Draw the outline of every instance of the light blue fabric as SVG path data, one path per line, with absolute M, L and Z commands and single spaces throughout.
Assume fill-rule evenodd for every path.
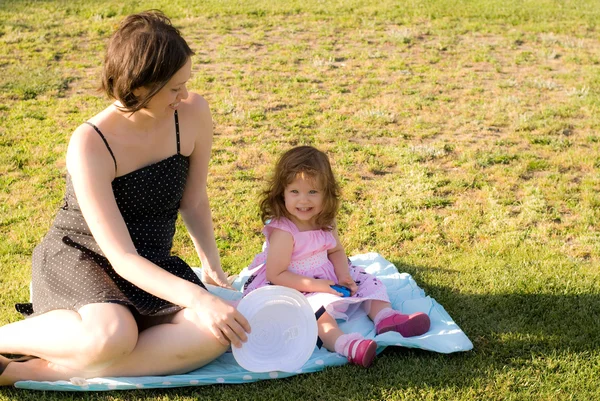
M 409 274 L 398 272 L 395 266 L 376 253 L 355 255 L 351 259 L 354 264 L 365 267 L 366 271 L 376 276 L 386 285 L 393 308 L 404 313 L 412 313 L 418 311 L 427 312 L 431 320 L 431 328 L 424 336 L 405 338 L 395 332 L 389 332 L 376 336 L 373 322 L 366 316 L 359 317 L 346 322 L 340 322 L 340 328 L 345 332 L 359 332 L 368 338 L 374 338 L 378 344 L 378 353 L 388 346 L 398 346 L 422 349 L 442 353 L 449 353 L 471 350 L 473 346 L 471 342 L 440 304 L 425 294 Z M 239 367 L 230 351 L 204 367 L 182 375 L 135 377 L 112 377 L 88 379 L 87 380 L 74 378 L 69 381 L 46 382 L 22 381 L 16 383 L 15 387 L 38 390 L 73 391 L 96 391 L 195 386 L 214 384 L 235 384 L 288 377 L 299 374 L 319 371 L 328 366 L 344 365 L 348 362 L 345 357 L 317 347 L 307 363 L 299 371 L 292 373 L 277 372 L 261 373 L 253 373 Z M 240 292 L 210 286 L 209 290 L 226 299 L 234 300 L 242 298 Z M 234 283 L 234 287 L 239 290 L 248 277 L 248 271 L 244 269 Z M 195 270 L 200 274 L 200 269 Z

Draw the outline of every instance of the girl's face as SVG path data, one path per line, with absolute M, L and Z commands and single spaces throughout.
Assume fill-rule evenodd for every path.
M 173 113 L 178 107 L 180 102 L 188 97 L 188 93 L 186 85 L 191 76 L 191 59 L 189 59 L 181 69 L 177 71 L 164 87 L 151 98 L 146 107 L 150 111 L 157 114 L 168 113 Z M 146 90 L 145 88 L 141 88 L 138 90 Z
M 285 187 L 284 194 L 284 200 L 286 209 L 290 216 L 292 221 L 300 228 L 313 229 L 318 229 L 315 225 L 316 218 L 323 209 L 323 192 L 318 185 L 318 180 L 299 173 L 292 182 Z

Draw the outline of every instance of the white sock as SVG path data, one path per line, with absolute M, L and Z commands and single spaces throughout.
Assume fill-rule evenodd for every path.
M 336 352 L 344 356 L 348 357 L 348 349 L 351 342 L 355 340 L 361 340 L 365 338 L 359 333 L 351 333 L 349 334 L 344 334 L 339 337 L 338 338 L 335 343 L 334 348 Z

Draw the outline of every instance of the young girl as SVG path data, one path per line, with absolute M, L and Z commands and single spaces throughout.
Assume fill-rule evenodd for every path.
M 424 312 L 406 315 L 392 309 L 385 287 L 377 278 L 365 272 L 363 268 L 351 265 L 340 242 L 336 229 L 335 218 L 339 204 L 339 189 L 326 154 L 310 146 L 300 146 L 287 151 L 278 161 L 273 175 L 260 203 L 261 217 L 266 224 L 263 232 L 267 238 L 263 252 L 257 255 L 249 267 L 251 274 L 244 287 L 244 295 L 255 289 L 272 284 L 293 288 L 304 293 L 315 311 L 323 307 L 327 310 L 318 320 L 319 336 L 327 350 L 338 352 L 347 357 L 350 363 L 365 367 L 369 366 L 376 357 L 376 341 L 365 339 L 358 333 L 344 334 L 338 327 L 336 319 L 346 319 L 361 306 L 375 324 L 377 334 L 395 330 L 405 337 L 422 335 L 430 329 L 430 319 Z M 335 284 L 347 287 L 351 292 L 351 296 L 342 298 L 340 293 L 331 287 Z

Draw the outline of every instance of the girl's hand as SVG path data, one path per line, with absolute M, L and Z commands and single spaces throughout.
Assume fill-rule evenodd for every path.
M 328 293 L 335 295 L 341 296 L 344 295 L 340 293 L 332 288 L 330 287 L 335 284 L 335 282 L 331 280 L 319 279 L 315 279 L 314 282 L 312 290 L 313 292 Z
M 358 289 L 358 287 L 350 275 L 349 275 L 339 278 L 338 279 L 338 284 L 347 287 L 351 292 L 351 296 L 355 295 Z
M 233 290 L 233 288 L 229 282 L 227 277 L 222 269 L 213 270 L 206 268 L 202 268 L 202 281 L 205 283 Z
M 199 305 L 193 308 L 202 323 L 204 322 L 215 336 L 222 344 L 227 345 L 231 344 L 236 347 L 241 347 L 243 342 L 247 341 L 247 335 L 251 330 L 250 326 L 246 318 L 234 307 L 225 301 L 214 295 L 208 294 L 208 298 L 203 299 Z

